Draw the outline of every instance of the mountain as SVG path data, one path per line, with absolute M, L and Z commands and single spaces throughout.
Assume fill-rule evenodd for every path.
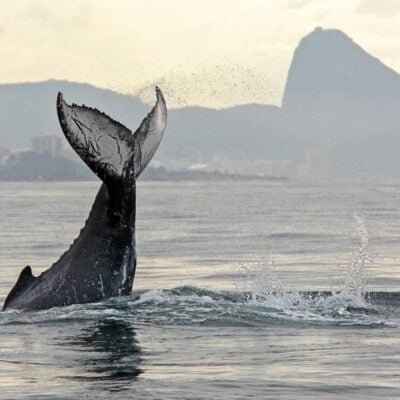
M 251 104 L 219 110 L 197 107 L 170 109 L 167 132 L 156 156 L 157 160 L 169 168 L 181 168 L 196 164 L 207 165 L 209 169 L 247 174 L 288 175 L 335 175 L 340 176 L 367 175 L 400 176 L 400 111 L 400 75 L 369 54 L 341 31 L 318 28 L 302 39 L 295 51 L 289 71 L 281 107 Z M 99 108 L 134 131 L 151 107 L 141 102 L 137 97 L 125 95 L 83 84 L 61 81 L 48 81 L 37 83 L 0 85 L 0 144 L 12 147 L 29 147 L 31 138 L 46 133 L 60 133 L 55 110 L 56 91 L 62 91 L 69 102 L 84 103 Z
M 303 38 L 294 53 L 287 80 L 282 104 L 283 108 L 305 112 L 322 113 L 326 115 L 336 112 L 345 112 L 354 106 L 365 111 L 372 111 L 385 108 L 389 112 L 394 111 L 394 103 L 398 103 L 400 99 L 400 75 L 366 52 L 344 33 L 338 30 L 324 30 L 317 27 L 313 32 Z
M 358 174 L 369 175 L 400 175 L 400 162 L 397 153 L 400 148 L 400 75 L 366 52 L 351 39 L 341 31 L 317 28 L 303 39 L 295 51 L 289 71 L 281 109 L 287 119 L 293 120 L 292 127 L 294 136 L 303 136 L 306 150 L 305 157 L 312 161 L 314 172 L 319 171 L 341 175 Z

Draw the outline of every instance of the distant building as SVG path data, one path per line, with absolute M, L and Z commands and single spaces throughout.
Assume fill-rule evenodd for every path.
M 10 149 L 2 145 L 0 145 L 0 165 L 4 163 L 6 159 L 10 154 Z
M 54 157 L 58 157 L 62 156 L 63 151 L 62 138 L 56 135 L 52 135 L 48 134 L 50 135 L 39 136 L 32 139 L 32 150 L 39 154 L 48 154 Z

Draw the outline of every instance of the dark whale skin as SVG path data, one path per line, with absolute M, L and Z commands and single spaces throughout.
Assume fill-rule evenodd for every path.
M 134 134 L 124 127 L 104 114 L 84 106 L 68 106 L 59 94 L 58 103 L 60 123 L 67 138 L 74 149 L 89 166 L 104 182 L 99 190 L 87 220 L 78 237 L 67 251 L 47 270 L 35 278 L 29 266 L 23 269 L 17 282 L 6 299 L 2 310 L 14 310 L 33 311 L 78 304 L 97 302 L 113 297 L 127 295 L 132 291 L 136 265 L 135 230 L 136 198 L 136 179 L 146 166 L 158 146 L 166 125 L 166 106 L 161 92 L 157 87 L 157 103 Z M 118 142 L 114 150 L 110 150 L 110 142 L 102 143 L 104 135 L 109 135 Z M 68 112 L 73 116 L 68 122 Z

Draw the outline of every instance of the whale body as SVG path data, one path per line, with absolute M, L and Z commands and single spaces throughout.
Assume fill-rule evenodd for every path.
M 136 180 L 152 158 L 162 138 L 167 122 L 167 110 L 164 98 L 160 89 L 156 88 L 157 101 L 154 107 L 134 133 L 124 126 L 98 110 L 86 106 L 68 105 L 60 92 L 57 98 L 57 111 L 62 131 L 72 147 L 82 159 L 103 182 L 96 197 L 88 218 L 78 237 L 64 254 L 47 270 L 35 278 L 29 265 L 23 269 L 16 283 L 5 300 L 3 310 L 39 310 L 70 305 L 102 301 L 111 297 L 129 294 L 132 289 L 136 266 L 135 234 L 136 192 Z

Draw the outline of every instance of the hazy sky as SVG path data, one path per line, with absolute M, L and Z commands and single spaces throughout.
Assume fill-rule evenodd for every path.
M 220 107 L 247 102 L 280 104 L 284 84 L 293 52 L 301 38 L 317 26 L 342 29 L 366 50 L 394 69 L 400 72 L 400 0 L 115 0 L 0 0 L 0 52 L 2 59 L 0 66 L 0 82 L 38 81 L 52 78 L 79 81 L 132 93 L 148 93 L 140 90 L 158 83 L 167 93 L 171 105 L 197 104 Z

